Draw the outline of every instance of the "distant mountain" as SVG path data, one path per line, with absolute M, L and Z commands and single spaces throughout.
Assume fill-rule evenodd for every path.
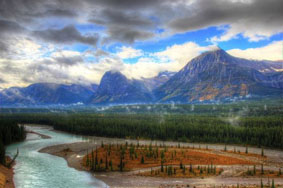
M 149 90 L 142 81 L 136 80 L 131 80 L 127 79 L 124 75 L 119 72 L 115 71 L 109 71 L 104 74 L 102 78 L 99 86 L 95 94 L 90 98 L 89 103 L 92 104 L 107 104 L 111 103 L 115 104 L 128 103 L 144 103 L 149 102 L 151 101 L 153 97 L 150 92 Z
M 237 58 L 230 55 L 221 49 L 215 50 L 204 53 L 190 61 L 187 65 L 172 77 L 164 84 L 153 91 L 160 102 L 172 101 L 181 102 L 216 100 L 229 99 L 237 97 L 266 96 L 283 95 L 282 78 L 283 72 L 276 72 L 274 67 L 281 67 L 276 64 L 278 62 L 260 61 L 253 61 Z
M 84 86 L 75 84 L 69 85 L 49 83 L 35 83 L 37 84 L 32 84 L 27 87 L 14 87 L 6 89 L 0 92 L 0 104 L 3 105 L 42 105 L 59 104 L 63 104 L 82 103 L 89 99 L 93 94 L 97 88 L 97 85 L 94 84 L 90 86 Z
M 141 80 L 129 79 L 118 71 L 109 71 L 104 74 L 99 85 L 94 84 L 89 86 L 78 85 L 76 84 L 69 85 L 49 83 L 39 83 L 33 84 L 27 87 L 13 87 L 6 89 L 0 90 L 0 105 L 51 105 L 80 103 L 97 105 L 110 104 L 150 103 L 155 102 L 159 103 L 174 102 L 186 103 L 204 101 L 221 101 L 238 99 L 270 97 L 283 97 L 283 61 L 256 61 L 233 57 L 221 49 L 206 52 L 193 59 L 182 69 L 178 73 L 166 71 L 161 72 L 156 76 L 152 78 L 142 78 Z
M 164 71 L 165 72 L 160 72 L 157 76 L 150 78 L 142 78 L 142 80 L 147 88 L 152 91 L 153 90 L 157 88 L 169 80 L 176 72 Z

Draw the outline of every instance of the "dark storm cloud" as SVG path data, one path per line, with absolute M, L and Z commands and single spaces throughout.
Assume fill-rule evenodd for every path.
M 111 9 L 105 9 L 99 12 L 95 12 L 90 20 L 93 23 L 104 26 L 107 30 L 108 37 L 103 40 L 108 42 L 112 40 L 117 41 L 121 41 L 127 43 L 132 43 L 138 40 L 143 40 L 148 39 L 154 36 L 154 34 L 152 31 L 154 28 L 154 24 L 146 15 L 142 15 L 138 13 L 130 11 L 131 12 L 113 10 Z
M 59 9 L 55 9 L 53 10 L 48 10 L 44 12 L 36 14 L 38 15 L 36 16 L 47 17 L 51 16 L 58 17 L 71 17 L 69 18 L 76 17 L 77 15 L 77 13 L 73 11 L 69 10 Z
M 95 57 L 107 56 L 111 55 L 109 53 L 103 50 L 99 49 L 95 52 L 94 56 L 95 54 Z
M 47 42 L 64 43 L 66 44 L 77 43 L 75 42 L 80 43 L 92 45 L 96 45 L 97 41 L 98 41 L 98 37 L 97 35 L 87 36 L 82 35 L 74 26 L 67 26 L 61 29 L 50 29 L 39 31 L 34 31 L 33 33 L 36 37 L 44 40 Z
M 159 6 L 161 4 L 166 2 L 168 0 L 87 0 L 86 2 L 93 4 L 98 5 L 105 7 L 117 8 L 122 9 L 128 9 L 126 10 L 133 9 L 142 9 L 155 6 Z
M 50 1 L 42 0 L 0 0 L 0 17 L 7 22 L 5 26 L 1 27 L 0 32 L 6 30 L 18 31 L 22 29 L 20 25 L 24 26 L 30 30 L 37 30 L 43 25 L 46 31 L 30 31 L 34 35 L 49 42 L 62 43 L 73 43 L 77 42 L 92 45 L 97 43 L 97 36 L 83 36 L 73 27 L 68 26 L 60 30 L 51 29 L 53 22 L 57 22 L 65 26 L 71 24 L 93 24 L 101 26 L 106 29 L 100 33 L 104 41 L 110 42 L 117 41 L 129 43 L 151 39 L 157 36 L 156 29 L 162 29 L 167 33 L 172 34 L 179 33 L 206 28 L 210 26 L 216 26 L 228 24 L 238 28 L 233 32 L 244 32 L 249 25 L 254 31 L 262 31 L 268 34 L 275 30 L 282 30 L 283 10 L 283 1 L 279 0 L 201 0 L 101 0 L 54 0 Z M 45 23 L 45 19 L 53 18 L 51 20 Z
M 153 23 L 145 16 L 140 15 L 135 12 L 128 12 L 128 13 L 121 11 L 106 9 L 102 11 L 96 16 L 94 17 L 97 17 L 89 20 L 92 22 L 101 25 L 107 25 L 111 26 L 113 25 L 122 26 L 120 25 L 127 26 L 142 26 L 144 27 L 153 26 Z
M 108 28 L 108 33 L 109 37 L 107 38 L 105 38 L 104 42 L 115 41 L 122 41 L 129 44 L 133 43 L 137 40 L 145 40 L 153 37 L 154 35 L 154 33 L 149 32 L 145 31 L 141 31 L 141 30 L 124 27 L 114 26 L 116 27 L 112 27 Z
M 0 83 L 5 83 L 6 81 L 4 79 L 0 78 Z
M 0 18 L 0 34 L 2 33 L 6 33 L 10 34 L 13 33 L 17 33 L 26 31 L 27 30 L 18 24 L 18 23 L 7 20 L 1 20 Z
M 55 0 L 51 1 L 39 0 L 0 0 L 0 16 L 6 19 L 8 19 L 27 24 L 43 17 L 53 16 L 60 17 L 69 17 L 74 18 L 77 14 L 74 10 L 74 8 L 80 8 L 78 1 L 72 0 Z
M 76 65 L 83 62 L 84 61 L 82 57 L 80 56 L 70 56 L 66 57 L 63 56 L 59 57 L 54 57 L 50 59 L 45 59 L 40 62 L 40 63 L 48 65 L 52 65 L 56 64 L 62 66 L 71 66 Z
M 232 24 L 237 22 L 241 22 L 246 23 L 246 21 L 251 23 L 255 22 L 262 25 L 266 27 L 271 26 L 278 26 L 282 25 L 283 15 L 283 1 L 279 0 L 257 0 L 242 2 L 243 1 L 236 2 L 224 0 L 198 0 L 190 7 L 186 7 L 187 11 L 183 11 L 183 15 L 177 17 L 170 21 L 168 25 L 171 29 L 182 32 L 187 31 L 200 29 L 215 25 L 226 24 Z
M 0 56 L 5 55 L 3 54 L 7 52 L 9 48 L 4 42 L 0 41 Z M 0 39 L 1 39 L 1 38 L 0 37 Z

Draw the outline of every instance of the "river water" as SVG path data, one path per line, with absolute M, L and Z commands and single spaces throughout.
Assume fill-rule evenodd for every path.
M 17 148 L 19 148 L 19 154 L 16 160 L 16 164 L 14 167 L 15 176 L 14 174 L 14 181 L 16 188 L 84 188 L 97 187 L 101 188 L 108 187 L 106 184 L 92 176 L 90 173 L 85 172 L 76 170 L 72 168 L 68 167 L 67 162 L 62 158 L 51 155 L 44 153 L 37 152 L 42 148 L 53 145 L 67 143 L 76 142 L 87 141 L 87 138 L 82 136 L 77 136 L 70 134 L 59 132 L 52 131 L 50 127 L 32 126 L 33 127 L 27 126 L 27 129 L 31 129 L 36 132 L 46 135 L 51 136 L 51 139 L 41 139 L 38 135 L 32 134 L 27 134 L 27 139 L 23 142 L 12 144 L 7 147 L 7 154 L 13 157 L 16 152 Z

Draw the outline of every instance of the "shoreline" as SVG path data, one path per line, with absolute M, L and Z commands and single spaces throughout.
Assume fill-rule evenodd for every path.
M 37 132 L 31 131 L 26 131 L 26 132 L 31 134 L 35 134 L 39 136 L 43 139 L 50 139 L 51 137 L 47 135 L 42 134 Z
M 14 170 L 15 160 L 14 163 L 13 163 L 11 168 L 8 168 L 0 164 L 0 177 L 2 173 L 3 177 L 4 175 L 6 180 L 5 182 L 5 186 L 3 187 L 8 188 L 15 188 L 15 185 L 13 180 L 14 176 Z M 7 156 L 8 160 L 12 160 L 8 157 Z
M 239 183 L 245 185 L 259 185 L 262 178 L 258 177 L 246 177 L 226 176 L 228 177 L 222 176 L 203 178 L 173 178 L 151 177 L 138 176 L 134 174 L 141 172 L 142 171 L 147 171 L 151 169 L 142 169 L 124 172 L 104 172 L 92 173 L 87 170 L 81 163 L 82 157 L 87 154 L 87 151 L 89 151 L 96 147 L 100 147 L 100 143 L 94 142 L 74 142 L 76 143 L 62 144 L 56 145 L 43 148 L 38 151 L 42 153 L 47 153 L 53 155 L 64 158 L 66 160 L 69 167 L 74 168 L 80 171 L 85 171 L 91 173 L 96 178 L 105 182 L 108 186 L 113 187 L 168 187 L 174 187 L 178 185 L 186 186 L 191 185 L 199 187 L 207 187 L 216 185 L 236 185 Z M 231 166 L 225 166 L 229 175 L 229 169 L 237 170 L 237 168 L 243 169 L 243 165 L 237 165 Z M 274 178 L 276 183 L 283 185 L 283 178 Z M 270 168 L 275 169 L 271 162 L 270 164 Z M 268 179 L 267 178 L 263 178 L 264 181 Z M 280 162 L 279 164 L 281 167 L 282 165 Z

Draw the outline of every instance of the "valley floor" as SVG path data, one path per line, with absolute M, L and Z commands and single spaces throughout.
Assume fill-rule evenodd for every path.
M 226 186 L 224 187 L 232 186 L 236 187 L 238 183 L 242 186 L 249 187 L 259 187 L 262 178 L 264 186 L 271 185 L 272 180 L 273 178 L 277 188 L 278 187 L 283 187 L 283 176 L 265 175 L 247 176 L 246 173 L 248 169 L 252 170 L 253 165 L 234 164 L 236 165 L 218 165 L 217 167 L 224 169 L 221 175 L 209 177 L 183 178 L 165 177 L 149 177 L 144 174 L 150 172 L 151 168 L 137 169 L 125 172 L 97 172 L 92 175 L 103 181 L 111 187 L 213 187 Z M 199 144 L 183 143 L 182 146 L 189 147 L 202 148 L 209 147 L 209 150 L 203 149 L 203 152 L 232 157 L 238 159 L 245 160 L 253 164 L 257 164 L 257 170 L 260 170 L 260 164 L 263 164 L 265 171 L 269 171 L 278 172 L 278 168 L 283 168 L 283 151 L 280 151 L 265 149 L 264 152 L 265 157 L 259 157 L 261 153 L 261 148 L 253 148 L 249 147 L 249 155 L 245 154 L 244 155 L 245 147 L 237 146 L 227 146 L 227 151 L 231 151 L 236 147 L 238 152 L 223 152 L 224 145 L 210 144 Z M 81 142 L 51 146 L 41 149 L 40 152 L 47 153 L 61 157 L 67 160 L 69 166 L 79 170 L 88 170 L 82 165 L 83 157 L 89 152 L 97 147 L 100 147 L 102 140 L 105 145 L 110 143 L 115 144 L 125 144 L 126 139 L 117 139 L 93 137 L 93 140 L 86 142 Z M 163 144 L 165 143 L 168 146 L 177 146 L 178 142 L 139 141 L 139 144 L 149 145 L 150 143 Z M 138 142 L 134 140 L 127 140 L 128 143 L 136 144 Z M 157 169 L 161 167 L 153 167 Z M 238 153 L 239 150 L 242 153 Z M 257 155 L 252 155 L 253 153 Z

